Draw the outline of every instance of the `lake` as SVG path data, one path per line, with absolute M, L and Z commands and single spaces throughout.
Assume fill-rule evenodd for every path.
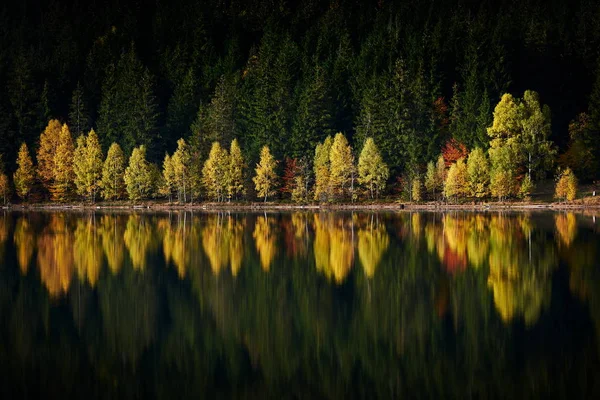
M 165 213 L 87 212 L 11 212 L 0 215 L 0 397 L 4 398 L 76 397 L 97 398 L 365 398 L 537 398 L 541 397 L 600 398 L 600 213 L 500 212 L 393 213 L 357 212 L 222 213 L 182 212 Z

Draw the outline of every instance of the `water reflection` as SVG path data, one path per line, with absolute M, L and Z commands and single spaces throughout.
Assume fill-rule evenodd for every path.
M 86 368 L 100 388 L 109 383 L 118 397 L 139 397 L 146 392 L 205 396 L 215 390 L 231 395 L 233 388 L 255 394 L 267 390 L 278 398 L 288 389 L 297 397 L 304 397 L 307 383 L 321 397 L 353 396 L 355 385 L 367 384 L 380 398 L 412 394 L 410 389 L 428 387 L 427 393 L 436 397 L 523 397 L 539 397 L 551 376 L 552 385 L 573 385 L 574 379 L 556 365 L 576 365 L 576 370 L 592 374 L 600 361 L 600 271 L 597 259 L 600 234 L 592 216 L 569 213 L 552 214 L 502 213 L 262 213 L 258 214 L 173 212 L 160 214 L 92 213 L 37 213 L 0 215 L 0 323 L 4 342 L 10 344 L 0 355 L 0 363 L 18 371 L 52 359 L 64 377 Z M 82 366 L 65 368 L 67 361 L 76 359 Z M 548 342 L 561 351 L 546 353 Z M 48 341 L 57 341 L 57 347 L 48 349 Z M 156 380 L 155 387 L 144 387 L 144 383 Z M 578 397 L 589 397 L 586 388 Z M 519 361 L 509 355 L 519 352 Z

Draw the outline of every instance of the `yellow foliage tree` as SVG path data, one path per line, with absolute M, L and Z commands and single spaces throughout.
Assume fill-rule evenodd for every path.
M 202 183 L 209 197 L 213 198 L 217 201 L 223 201 L 227 190 L 227 181 L 226 177 L 228 169 L 229 157 L 227 150 L 222 148 L 219 142 L 214 142 L 211 147 L 208 159 L 205 162 L 202 171 Z
M 371 198 L 378 196 L 380 192 L 385 186 L 386 181 L 389 177 L 389 170 L 386 164 L 384 163 L 380 153 L 373 139 L 371 138 L 367 138 L 359 157 L 358 166 L 358 182 L 368 188 Z
M 260 160 L 255 169 L 256 176 L 252 179 L 255 184 L 255 188 L 258 196 L 264 198 L 264 202 L 266 202 L 268 197 L 274 195 L 276 192 L 275 188 L 277 177 L 275 170 L 277 162 L 271 154 L 268 146 L 263 146 L 261 151 Z
M 244 176 L 245 162 L 237 139 L 234 139 L 231 143 L 229 154 L 229 162 L 227 174 L 227 192 L 229 199 L 237 199 L 239 196 L 244 195 Z
M 16 162 L 18 167 L 13 176 L 13 181 L 17 194 L 21 199 L 25 199 L 28 195 L 34 183 L 35 177 L 35 170 L 26 144 L 22 142 Z
M 87 137 L 81 136 L 77 139 L 77 145 L 74 152 L 73 159 L 73 166 L 75 177 L 75 182 L 78 194 L 82 196 L 86 196 L 94 203 L 96 195 L 101 185 L 102 172 L 103 168 L 103 159 L 102 150 L 97 136 L 93 128 L 89 133 Z
M 165 153 L 165 157 L 163 163 L 163 180 L 162 185 L 159 192 L 163 195 L 168 196 L 170 203 L 172 200 L 172 196 L 176 186 L 176 178 L 172 160 L 171 156 Z
M 185 203 L 187 200 L 188 196 L 191 192 L 190 188 L 191 184 L 190 168 L 191 158 L 189 147 L 183 138 L 180 138 L 177 143 L 178 147 L 171 159 L 172 167 L 179 199 Z
M 462 157 L 457 162 L 450 167 L 446 179 L 444 187 L 444 196 L 450 199 L 451 198 L 457 199 L 466 197 L 469 193 L 467 167 Z
M 59 138 L 59 142 L 54 155 L 54 172 L 52 184 L 50 189 L 53 200 L 62 201 L 68 200 L 71 194 L 74 182 L 73 158 L 74 150 L 73 142 L 70 131 L 67 125 L 63 123 Z
M 337 133 L 332 143 L 330 154 L 330 173 L 329 182 L 332 192 L 337 195 L 343 197 L 348 191 L 351 196 L 353 196 L 353 190 L 355 174 L 354 157 L 352 153 L 352 149 L 343 133 Z
M 329 135 L 322 143 L 318 143 L 315 149 L 314 166 L 315 182 L 314 199 L 318 201 L 327 201 L 330 197 L 330 188 L 329 184 L 330 172 L 330 156 L 331 148 L 333 141 Z
M 110 147 L 102 169 L 102 178 L 101 182 L 103 199 L 108 200 L 114 200 L 121 197 L 125 190 L 124 176 L 125 166 L 125 157 L 120 147 L 117 143 L 113 143 Z
M 564 200 L 571 201 L 576 198 L 577 190 L 577 180 L 574 174 L 570 168 L 566 168 L 560 175 L 556 185 L 555 192 L 555 197 L 560 200 Z
M 39 147 L 37 153 L 37 172 L 43 185 L 49 190 L 50 190 L 54 180 L 55 172 L 56 171 L 54 158 L 60 142 L 60 136 L 62 129 L 60 121 L 52 118 L 40 136 L 39 143 Z
M 146 147 L 143 145 L 134 149 L 130 158 L 128 167 L 125 169 L 124 180 L 127 192 L 129 196 L 130 200 L 136 201 L 150 196 L 153 191 L 153 172 L 151 166 L 146 160 Z

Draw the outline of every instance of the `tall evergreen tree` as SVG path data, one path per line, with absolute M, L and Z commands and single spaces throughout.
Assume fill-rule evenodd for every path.
M 69 125 L 74 136 L 78 137 L 88 131 L 90 127 L 90 118 L 85 100 L 83 88 L 79 82 L 78 82 L 76 87 L 72 94 L 70 107 L 69 110 Z

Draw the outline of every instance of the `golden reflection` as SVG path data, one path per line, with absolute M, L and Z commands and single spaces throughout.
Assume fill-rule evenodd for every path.
M 555 222 L 556 230 L 558 234 L 559 244 L 569 247 L 573 242 L 575 238 L 577 230 L 577 224 L 575 214 L 571 212 L 567 213 L 563 213 L 555 215 Z
M 314 219 L 315 232 L 314 247 L 315 261 L 317 270 L 322 272 L 329 278 L 333 278 L 337 284 L 342 283 L 350 271 L 354 257 L 354 220 L 351 218 L 346 218 L 329 214 L 323 215 L 315 214 Z
M 384 224 L 379 222 L 378 218 L 374 218 L 372 214 L 366 225 L 358 230 L 358 255 L 366 275 L 369 278 L 373 277 L 375 271 L 389 245 L 389 237 Z
M 48 224 L 40 234 L 37 241 L 38 251 L 37 259 L 40 272 L 40 277 L 44 285 L 47 289 L 51 297 L 57 297 L 67 292 L 71 282 L 73 271 L 73 237 L 71 229 L 67 225 L 64 215 L 52 214 Z
M 243 234 L 245 227 L 245 219 L 238 219 L 232 216 L 225 217 L 223 214 L 219 214 L 209 216 L 202 232 L 202 241 L 203 247 L 208 259 L 212 270 L 216 276 L 220 271 L 230 266 L 232 275 L 236 277 L 241 267 L 244 254 L 243 239 Z
M 146 258 L 148 253 L 153 246 L 154 233 L 152 229 L 151 222 L 148 218 L 143 218 L 138 215 L 131 215 L 128 220 L 124 235 L 124 242 L 129 252 L 132 265 L 134 269 L 143 270 L 146 264 Z
M 100 222 L 100 228 L 102 243 L 102 247 L 107 260 L 108 266 L 112 273 L 114 274 L 118 273 L 122 266 L 124 261 L 125 243 L 124 244 L 123 232 L 124 228 L 123 217 L 114 215 L 103 215 Z
M 95 215 L 92 215 L 87 218 L 78 218 L 75 232 L 74 247 L 74 258 L 76 268 L 80 281 L 87 281 L 94 288 L 99 278 L 102 262 L 102 249 L 100 236 L 97 228 Z
M 268 271 L 277 251 L 276 244 L 276 233 L 273 218 L 269 218 L 266 214 L 263 216 L 258 216 L 256 220 L 255 227 L 253 234 L 257 251 L 259 255 L 261 266 L 264 271 Z
M 20 217 L 17 221 L 14 234 L 14 240 L 17 256 L 17 260 L 21 273 L 25 275 L 26 274 L 34 252 L 35 239 L 33 229 L 28 219 L 24 217 Z
M 469 228 L 469 217 L 457 217 L 449 215 L 445 215 L 443 222 L 443 226 L 446 246 L 442 260 L 447 272 L 454 273 L 465 270 L 467 266 L 467 232 Z
M 478 268 L 483 265 L 487 258 L 489 253 L 489 246 L 490 238 L 487 221 L 489 219 L 484 216 L 479 214 L 471 217 L 470 222 L 467 226 L 468 232 L 467 244 L 466 246 L 468 259 L 471 267 Z

